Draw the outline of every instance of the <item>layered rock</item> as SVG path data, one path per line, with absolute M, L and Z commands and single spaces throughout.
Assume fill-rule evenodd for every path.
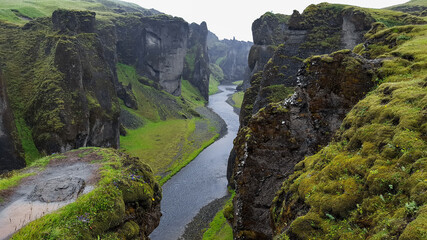
M 274 196 L 283 181 L 293 172 L 294 166 L 306 156 L 313 154 L 322 146 L 326 145 L 331 139 L 334 133 L 339 127 L 346 114 L 373 86 L 374 69 L 379 62 L 369 61 L 348 51 L 342 51 L 328 56 L 316 57 L 308 60 L 300 70 L 298 76 L 298 85 L 293 96 L 282 103 L 271 104 L 261 110 L 249 120 L 247 126 L 241 128 L 235 141 L 235 156 L 231 177 L 235 187 L 233 230 L 237 239 L 271 239 L 273 232 L 269 225 L 270 221 L 269 210 Z
M 249 51 L 253 42 L 239 41 L 234 38 L 232 39 L 227 39 L 219 40 L 217 36 L 214 33 L 210 32 L 208 36 L 209 55 L 211 63 L 218 65 L 222 69 L 224 76 L 223 80 L 228 82 L 246 79 L 249 71 L 247 63 Z
M 135 66 L 138 74 L 158 82 L 165 91 L 177 96 L 181 94 L 181 81 L 184 65 L 184 61 L 187 51 L 187 46 L 189 31 L 188 23 L 182 19 L 165 15 L 145 16 L 138 14 L 134 14 L 118 18 L 116 22 L 117 40 L 117 49 L 118 61 L 125 64 Z
M 210 74 L 209 67 L 209 60 L 207 44 L 208 29 L 207 24 L 203 22 L 199 25 L 195 23 L 190 24 L 189 38 L 187 44 L 187 53 L 185 57 L 185 61 L 183 73 L 183 79 L 187 80 L 200 91 L 201 94 L 207 101 L 209 97 L 209 78 Z
M 13 114 L 9 105 L 8 100 L 6 89 L 6 85 L 0 70 L 0 153 L 1 151 L 0 160 L 0 173 L 7 170 L 17 169 L 21 168 L 25 166 L 25 161 L 21 155 L 22 151 L 22 147 L 16 135 L 17 134 L 15 125 L 14 120 Z

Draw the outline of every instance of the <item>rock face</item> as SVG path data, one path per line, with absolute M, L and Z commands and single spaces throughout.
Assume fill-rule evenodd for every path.
M 325 146 L 331 139 L 333 134 L 339 127 L 346 114 L 373 86 L 374 69 L 379 62 L 369 61 L 348 51 L 334 53 L 328 56 L 316 57 L 308 60 L 298 73 L 298 85 L 293 96 L 282 103 L 271 104 L 260 111 L 250 119 L 246 127 L 241 128 L 235 141 L 235 149 L 236 157 L 232 174 L 236 192 L 234 200 L 234 212 L 233 228 L 236 239 L 271 239 L 273 232 L 269 225 L 270 219 L 268 211 L 274 196 L 281 184 L 293 171 L 294 166 L 306 156 L 315 153 L 321 146 Z
M 3 40 L 0 44 L 1 56 L 5 62 L 4 73 L 6 77 L 10 101 L 17 121 L 22 125 L 19 131 L 20 138 L 26 138 L 26 148 L 31 147 L 33 141 L 37 151 L 47 154 L 64 151 L 86 146 L 119 147 L 119 116 L 120 110 L 116 93 L 114 72 L 108 63 L 104 53 L 104 47 L 97 35 L 93 32 L 95 28 L 95 13 L 86 11 L 74 11 L 58 10 L 53 13 L 53 18 L 43 18 L 27 23 L 23 28 L 13 27 L 2 24 Z
M 85 146 L 92 146 L 119 147 L 119 110 L 113 74 L 105 59 L 102 44 L 95 34 L 87 31 L 93 31 L 94 26 L 86 25 L 90 22 L 94 24 L 95 13 L 83 12 L 75 13 L 71 10 L 71 14 L 61 14 L 65 16 L 53 24 L 60 29 L 68 29 L 61 40 L 48 39 L 48 45 L 57 46 L 50 51 L 53 56 L 53 63 L 62 78 L 58 83 L 58 92 L 51 94 L 43 88 L 43 80 L 39 86 L 40 95 L 35 97 L 25 117 L 32 127 L 36 146 L 48 153 L 57 152 L 62 152 Z M 40 123 L 46 121 L 50 114 L 55 120 L 54 126 L 45 125 Z M 67 26 L 74 21 L 87 23 L 85 24 L 77 24 L 76 28 Z M 51 103 L 47 96 L 56 96 L 56 101 Z M 55 112 L 51 112 L 52 105 L 56 106 Z M 53 16 L 61 15 L 54 11 Z M 67 37 L 72 34 L 76 39 Z M 75 104 L 64 104 L 69 101 Z M 93 18 L 88 21 L 89 16 Z
M 180 18 L 176 18 L 163 15 L 149 16 L 149 17 L 136 14 L 124 17 L 120 17 L 116 22 L 117 40 L 117 49 L 118 61 L 128 65 L 135 66 L 138 74 L 145 76 L 159 83 L 163 89 L 172 94 L 178 96 L 181 92 L 181 79 L 184 66 L 184 61 L 187 51 L 187 46 L 189 31 L 189 27 L 187 22 Z
M 133 7 L 131 13 L 123 13 L 112 19 L 95 20 L 95 13 L 88 11 L 55 10 L 50 18 L 41 18 L 29 22 L 22 28 L 6 24 L 0 25 L 2 32 L 0 39 L 0 57 L 5 64 L 4 72 L 10 100 L 10 104 L 17 122 L 24 124 L 18 130 L 19 134 L 12 136 L 16 141 L 6 141 L 12 144 L 20 144 L 24 139 L 28 140 L 25 145 L 25 154 L 30 151 L 48 154 L 86 146 L 112 147 L 116 149 L 119 145 L 120 108 L 118 96 L 128 108 L 138 109 L 138 105 L 130 84 L 126 86 L 118 82 L 116 66 L 119 62 L 134 66 L 139 74 L 148 78 L 148 83 L 177 96 L 181 94 L 181 81 L 184 71 L 184 62 L 194 63 L 186 68 L 187 79 L 200 90 L 204 97 L 208 100 L 209 63 L 206 44 L 206 39 L 208 31 L 205 23 L 200 25 L 192 24 L 191 31 L 187 22 L 182 19 L 161 14 L 153 15 L 153 11 L 136 11 Z M 12 114 L 5 113 L 4 119 L 8 118 L 5 133 L 9 134 L 16 133 Z M 21 147 L 8 145 L 11 153 L 16 152 L 15 157 L 6 157 L 11 161 L 18 158 L 18 153 L 24 155 Z M 20 164 L 13 166 L 5 163 L 5 169 L 17 168 Z
M 207 44 L 208 29 L 206 23 L 202 22 L 200 25 L 193 23 L 190 26 L 189 38 L 187 45 L 187 54 L 185 58 L 185 62 L 183 74 L 183 79 L 190 81 L 191 84 L 197 88 L 205 99 L 208 100 L 209 96 L 209 78 L 210 74 L 209 67 L 209 60 Z
M 287 87 L 292 87 L 296 86 L 296 74 L 304 59 L 312 55 L 329 53 L 343 48 L 351 49 L 361 42 L 364 34 L 369 30 L 374 19 L 363 11 L 351 8 L 346 9 L 324 3 L 317 5 L 311 5 L 305 9 L 301 15 L 297 10 L 289 17 L 278 14 L 267 13 L 253 23 L 254 46 L 252 47 L 249 59 L 249 66 L 253 75 L 258 72 L 263 71 L 263 78 L 258 89 L 251 89 L 257 92 L 257 97 L 252 100 L 253 105 L 251 114 L 255 113 L 270 102 L 268 96 L 274 94 L 272 91 L 273 86 L 279 85 L 283 85 Z M 268 62 L 271 57 L 272 61 Z M 248 116 L 241 116 L 244 118 Z
M 5 83 L 0 70 L 0 153 L 1 151 L 0 160 L 0 172 L 8 170 L 17 169 L 21 168 L 25 166 L 25 162 L 20 153 L 22 151 L 22 147 L 18 140 L 16 136 L 12 136 L 16 133 L 16 128 L 14 124 L 14 120 L 12 112 L 9 106 Z
M 248 57 L 249 51 L 253 42 L 239 41 L 235 39 L 229 40 L 230 39 L 219 40 L 217 36 L 213 33 L 209 31 L 208 37 L 209 57 L 212 64 L 216 64 L 222 69 L 224 76 L 223 80 L 228 82 L 233 81 L 242 80 L 248 78 L 249 71 L 247 61 L 248 63 Z
M 58 178 L 50 179 L 40 184 L 36 185 L 33 191 L 29 196 L 30 200 L 34 201 L 38 200 L 39 201 L 48 203 L 53 202 L 59 202 L 77 198 L 78 196 L 83 190 L 85 186 L 85 182 L 83 179 L 74 177 L 69 177 L 67 178 Z

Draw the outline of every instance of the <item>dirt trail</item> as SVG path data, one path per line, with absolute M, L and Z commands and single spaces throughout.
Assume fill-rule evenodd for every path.
M 30 222 L 35 220 L 62 207 L 75 201 L 78 195 L 87 193 L 94 189 L 94 186 L 99 178 L 98 170 L 100 165 L 90 163 L 91 161 L 100 159 L 100 156 L 93 154 L 91 149 L 84 149 L 71 152 L 64 154 L 65 158 L 58 158 L 51 161 L 44 170 L 23 180 L 21 183 L 10 192 L 0 207 L 0 239 L 8 239 L 14 233 Z M 29 168 L 27 171 L 31 172 L 38 170 Z

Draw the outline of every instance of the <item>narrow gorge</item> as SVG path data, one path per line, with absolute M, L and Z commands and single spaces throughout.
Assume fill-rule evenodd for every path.
M 157 2 L 130 0 L 139 4 L 118 0 L 3 0 L 0 6 L 0 239 L 148 239 L 159 240 L 192 239 L 245 240 L 373 239 L 426 240 L 427 234 L 427 0 L 415 0 L 385 8 L 373 8 L 331 3 L 281 3 L 278 14 L 276 3 L 261 3 L 257 8 L 246 2 L 247 10 L 232 9 L 233 3 L 226 4 L 219 10 L 209 2 L 201 10 L 198 3 Z M 232 27 L 256 15 L 248 25 L 253 42 L 240 40 L 241 29 Z M 164 13 L 148 6 L 162 6 L 172 12 Z M 236 35 L 223 40 L 226 30 Z M 198 19 L 195 23 L 185 19 Z

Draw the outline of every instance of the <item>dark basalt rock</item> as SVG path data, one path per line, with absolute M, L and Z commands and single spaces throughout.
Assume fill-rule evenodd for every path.
M 137 110 L 138 108 L 137 102 L 135 97 L 132 91 L 132 86 L 129 82 L 129 85 L 124 87 L 122 83 L 118 83 L 117 88 L 117 96 L 121 99 L 122 99 L 126 107 L 131 108 Z
M 47 203 L 54 202 L 60 202 L 77 198 L 80 193 L 83 192 L 85 186 L 85 182 L 83 179 L 75 177 L 69 177 L 65 178 L 56 178 L 47 180 L 43 183 L 37 184 L 31 194 L 28 196 L 29 200 L 35 201 L 36 200 Z
M 95 29 L 95 17 L 96 13 L 88 11 L 80 11 L 64 10 L 60 9 L 53 12 L 52 17 L 52 21 L 54 30 L 58 30 L 62 33 L 72 33 L 76 34 L 81 33 L 93 33 Z
M 0 173 L 4 171 L 22 168 L 25 167 L 25 162 L 23 158 L 20 154 L 22 151 L 22 147 L 16 135 L 16 129 L 12 112 L 10 108 L 6 91 L 6 86 L 0 70 L 0 154 Z
M 208 29 L 206 24 L 207 23 L 203 22 L 199 25 L 193 22 L 189 28 L 189 36 L 187 44 L 187 54 L 185 60 L 183 74 L 183 79 L 187 80 L 200 91 L 201 94 L 207 101 L 209 97 L 209 78 L 210 74 L 209 67 L 209 58 L 207 44 Z
M 166 91 L 178 97 L 181 92 L 181 80 L 187 48 L 187 44 L 189 32 L 189 27 L 187 22 L 180 18 L 176 18 L 164 15 L 160 15 L 149 17 L 143 16 L 136 14 L 123 17 L 119 17 L 116 22 L 117 50 L 118 61 L 125 64 L 135 66 L 138 74 L 146 77 L 157 82 Z
M 235 239 L 271 239 L 273 232 L 269 225 L 270 221 L 269 210 L 273 199 L 282 182 L 293 172 L 294 166 L 306 156 L 314 154 L 321 146 L 325 146 L 331 139 L 334 133 L 339 127 L 346 114 L 374 85 L 375 70 L 379 65 L 379 61 L 370 61 L 348 51 L 341 51 L 328 56 L 315 57 L 307 61 L 298 73 L 298 85 L 293 96 L 280 103 L 270 104 L 261 110 L 248 121 L 247 126 L 240 129 L 234 143 L 235 158 L 233 159 L 231 179 L 236 190 L 236 196 L 234 200 L 234 214 L 233 227 Z

